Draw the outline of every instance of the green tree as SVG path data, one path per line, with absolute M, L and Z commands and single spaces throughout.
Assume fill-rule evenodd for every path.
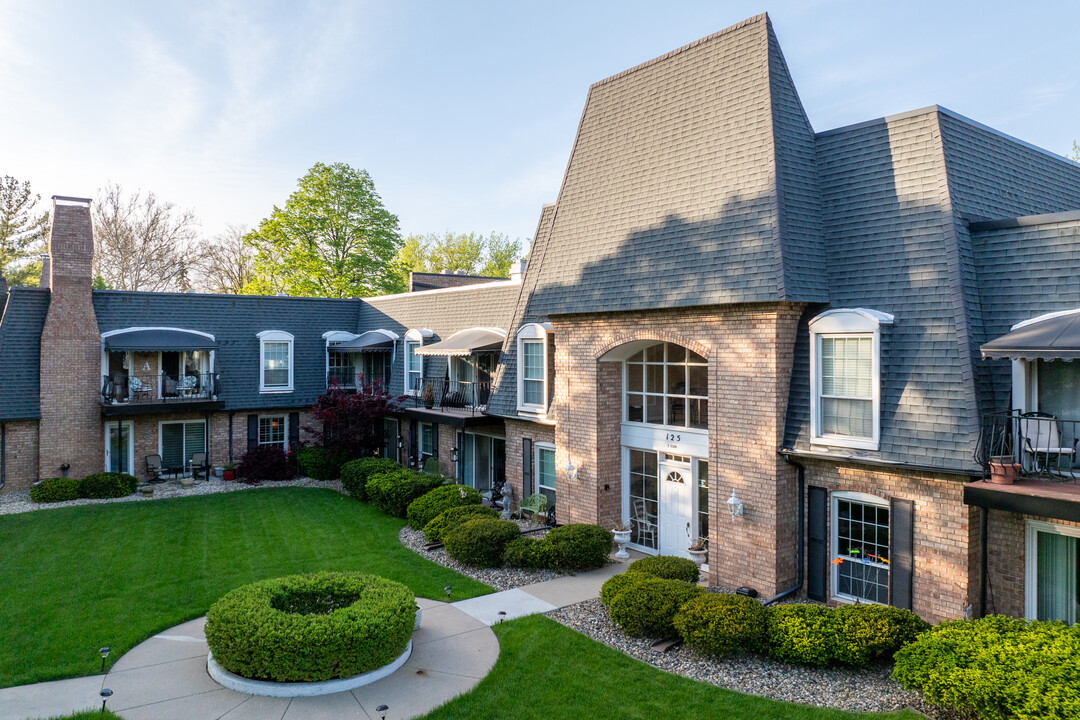
M 408 236 L 394 262 L 406 285 L 408 272 L 423 272 L 462 271 L 469 274 L 496 277 L 507 277 L 513 260 L 521 256 L 523 243 L 520 239 L 511 239 L 503 234 L 493 232 L 486 236 L 473 232 L 456 234 L 448 231 L 442 235 L 431 234 Z
M 397 218 L 384 207 L 369 174 L 343 163 L 326 164 L 316 163 L 298 182 L 298 188 L 287 200 L 284 208 L 277 208 L 244 238 L 255 251 L 252 267 L 252 279 L 243 289 L 248 294 L 274 294 L 283 292 L 295 296 L 362 297 L 398 290 L 398 277 L 392 264 L 401 244 Z
M 1073 144 L 1072 153 L 1068 156 L 1068 158 L 1077 162 L 1080 162 L 1080 145 L 1074 139 Z
M 34 257 L 43 252 L 50 227 L 48 210 L 40 212 L 35 208 L 41 196 L 32 192 L 29 181 L 19 182 L 13 176 L 3 176 L 0 180 L 0 274 L 12 285 L 37 285 L 40 275 L 41 263 Z

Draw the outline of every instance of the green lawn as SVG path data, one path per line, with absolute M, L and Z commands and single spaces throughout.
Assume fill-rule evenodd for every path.
M 661 671 L 594 641 L 543 616 L 532 616 L 494 626 L 500 643 L 500 656 L 491 673 L 472 691 L 425 716 L 425 720 L 549 720 L 553 718 L 609 718 L 613 720 L 669 718 L 722 718 L 726 720 L 853 720 L 860 717 L 881 720 L 916 720 L 922 716 L 909 712 L 870 715 L 807 707 L 733 692 Z
M 96 673 L 100 670 L 99 646 L 111 646 L 110 663 L 147 637 L 184 621 L 203 615 L 212 603 L 230 589 L 257 579 L 318 570 L 366 571 L 403 582 L 419 596 L 445 600 L 444 586 L 452 585 L 454 601 L 490 592 L 487 586 L 421 558 L 398 543 L 397 533 L 405 523 L 328 489 L 262 488 L 247 491 L 169 500 L 65 508 L 0 517 L 0 687 Z

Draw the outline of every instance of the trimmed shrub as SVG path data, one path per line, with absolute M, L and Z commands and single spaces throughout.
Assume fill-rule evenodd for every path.
M 325 448 L 316 446 L 301 447 L 297 453 L 297 458 L 300 474 L 321 481 L 330 481 L 339 479 L 342 467 L 346 458 L 344 454 L 339 452 L 334 452 Z
M 600 593 L 600 600 L 605 606 L 609 608 L 614 597 L 624 589 L 633 584 L 643 582 L 652 577 L 641 573 L 635 574 L 622 573 L 624 574 L 614 575 L 603 583 Z
M 399 518 L 406 518 L 408 506 L 414 501 L 442 484 L 444 478 L 424 474 L 398 467 L 395 471 L 378 473 L 371 476 L 366 485 L 366 493 L 369 502 L 384 513 Z
M 556 550 L 554 545 L 542 538 L 520 537 L 507 544 L 504 554 L 504 564 L 514 567 L 541 569 L 554 567 L 557 563 Z
M 896 652 L 893 676 L 904 688 L 921 691 L 927 701 L 956 709 L 967 715 L 994 720 L 1066 720 L 1080 717 L 1080 627 L 1067 627 L 1061 623 L 1026 621 L 996 616 L 981 619 L 948 621 L 939 625 Z
M 756 650 L 762 647 L 768 626 L 768 610 L 757 600 L 743 596 L 731 594 L 707 593 L 686 603 L 674 617 L 674 626 L 679 635 L 687 645 L 709 655 L 721 656 Z
M 448 531 L 444 537 L 445 547 L 448 554 L 459 562 L 476 567 L 496 567 L 502 564 L 505 548 L 512 541 L 520 536 L 520 529 L 515 522 L 489 518 L 474 518 Z
M 609 616 L 629 635 L 671 639 L 679 637 L 674 625 L 675 614 L 689 601 L 705 593 L 704 589 L 686 582 L 645 576 L 638 580 L 630 582 L 612 597 L 609 606 Z
M 384 666 L 400 655 L 410 639 L 415 615 L 415 599 L 411 591 L 402 584 L 369 574 L 325 572 L 266 580 L 236 588 L 209 608 L 205 629 L 206 639 L 216 661 L 227 670 L 247 678 L 284 682 L 310 682 L 349 677 Z
M 699 579 L 699 570 L 697 565 L 689 559 L 672 556 L 664 556 L 660 555 L 641 558 L 631 563 L 626 570 L 627 573 L 643 573 L 655 577 L 681 580 L 685 582 L 697 583 Z
M 242 456 L 236 470 L 237 476 L 249 482 L 258 481 L 281 481 L 289 479 L 295 475 L 295 465 L 281 448 L 276 446 L 264 445 L 248 451 Z
M 829 608 L 810 604 L 791 604 L 771 608 L 768 615 L 768 629 L 767 634 L 768 650 L 772 656 L 783 661 L 810 665 L 827 666 L 836 660 L 841 654 L 842 641 L 840 629 L 835 612 Z
M 540 542 L 551 544 L 555 563 L 551 568 L 559 570 L 581 571 L 601 567 L 607 562 L 613 541 L 610 531 L 597 525 L 587 524 L 570 524 L 557 527 L 547 532 Z
M 480 505 L 466 505 L 446 510 L 429 522 L 424 528 L 425 539 L 430 543 L 443 542 L 448 531 L 472 519 L 479 517 L 498 518 L 500 513 L 493 508 Z
M 462 485 L 439 486 L 428 492 L 408 505 L 407 516 L 410 526 L 415 529 L 422 530 L 435 518 L 453 507 L 482 504 L 481 494 L 473 488 Z
M 842 606 L 834 610 L 835 618 L 841 637 L 841 642 L 836 660 L 841 663 L 857 666 L 865 665 L 879 658 L 891 658 L 895 652 L 905 645 L 914 641 L 917 636 L 929 629 L 930 625 L 913 612 L 893 607 L 870 604 L 855 604 Z
M 57 477 L 45 479 L 33 485 L 30 490 L 30 499 L 37 503 L 53 503 L 74 500 L 79 497 L 80 480 L 72 478 Z
M 352 496 L 361 501 L 367 501 L 366 486 L 369 479 L 375 474 L 395 471 L 401 469 L 400 465 L 391 459 L 372 457 L 366 457 L 344 463 L 341 467 L 340 472 L 343 488 Z
M 79 482 L 79 497 L 97 499 L 123 497 L 136 492 L 139 483 L 136 477 L 125 473 L 103 472 L 85 476 Z

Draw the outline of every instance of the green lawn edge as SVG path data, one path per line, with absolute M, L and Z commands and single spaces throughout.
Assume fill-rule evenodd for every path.
M 545 720 L 576 717 L 621 720 L 668 718 L 723 718 L 727 720 L 917 720 L 923 716 L 910 711 L 883 713 L 855 713 L 795 704 L 735 692 L 666 672 L 595 641 L 544 616 L 533 615 L 493 626 L 501 648 L 496 665 L 474 689 L 423 716 L 423 720 Z
M 491 587 L 427 560 L 400 544 L 397 534 L 406 523 L 328 488 L 271 487 L 182 498 L 58 508 L 0 517 L 0 589 L 0 688 L 100 673 L 99 647 L 111 646 L 107 667 L 140 642 L 175 625 L 204 615 L 209 606 L 228 590 L 264 578 L 323 570 L 369 572 L 403 582 L 419 596 L 446 602 L 444 587 L 451 586 L 453 601 L 495 592 Z

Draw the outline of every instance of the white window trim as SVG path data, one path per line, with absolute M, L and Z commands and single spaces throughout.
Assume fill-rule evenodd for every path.
M 261 437 L 261 420 L 265 418 L 281 418 L 283 427 L 283 443 L 281 447 L 284 452 L 289 453 L 289 413 L 284 413 L 278 414 L 259 414 L 259 433 L 256 438 L 256 445 L 260 447 L 265 446 L 278 446 L 277 443 L 262 442 Z
M 115 428 L 119 434 L 121 422 L 129 428 L 128 461 L 128 474 L 134 475 L 136 474 L 134 465 L 135 425 L 134 421 L 129 420 L 123 421 L 109 421 L 104 424 L 105 429 L 104 436 L 104 452 L 103 456 L 104 466 L 104 471 L 109 473 L 110 469 L 109 462 L 110 458 L 109 443 L 109 429 Z
M 288 332 L 275 330 L 260 331 L 256 336 L 260 342 L 259 381 L 260 393 L 280 393 L 293 392 L 294 386 L 294 336 Z M 269 342 L 287 342 L 289 348 L 288 352 L 289 358 L 289 378 L 287 387 L 265 385 L 265 345 Z
M 426 422 L 419 422 L 418 450 L 421 461 L 421 469 L 426 459 L 436 456 L 438 447 L 438 437 L 435 431 L 434 424 Z M 424 447 L 424 428 L 431 428 L 432 444 L 431 452 L 425 452 Z
M 549 370 L 551 361 L 548 350 L 549 336 L 554 327 L 549 323 L 532 323 L 523 326 L 518 332 L 516 337 L 517 349 L 517 411 L 533 414 L 543 414 L 547 412 L 549 393 Z M 526 340 L 541 341 L 543 349 L 542 392 L 542 402 L 538 404 L 524 402 L 525 379 L 524 374 L 524 346 Z
M 403 345 L 403 386 L 404 394 L 410 396 L 416 396 L 419 392 L 411 388 L 410 383 L 409 353 L 408 352 L 409 343 L 418 343 L 419 347 L 423 347 L 425 338 L 429 338 L 433 337 L 433 332 L 428 329 L 410 329 L 405 334 Z M 423 381 L 424 374 L 425 356 L 419 355 L 420 361 L 420 377 Z
M 878 451 L 880 443 L 880 386 L 881 324 L 893 324 L 894 317 L 887 313 L 860 308 L 829 310 L 813 318 L 809 323 L 810 337 L 811 415 L 811 444 L 869 450 Z M 822 337 L 848 337 L 859 338 L 868 336 L 872 337 L 872 410 L 873 430 L 871 439 L 837 435 L 824 435 L 821 429 L 821 379 L 819 369 Z
M 829 550 L 830 561 L 838 558 L 838 530 L 839 526 L 838 517 L 838 506 L 840 499 L 890 509 L 890 504 L 887 499 L 866 493 L 847 491 L 830 492 L 830 508 L 829 519 L 830 545 Z M 839 593 L 837 589 L 838 585 L 839 565 L 830 562 L 830 599 L 839 602 L 848 604 L 855 603 L 883 604 L 874 601 Z M 889 532 L 890 544 L 892 539 L 892 516 L 890 511 L 889 522 Z M 890 585 L 892 580 L 891 567 L 887 564 L 882 565 L 888 570 Z
M 1025 619 L 1033 620 L 1037 618 L 1037 583 L 1038 573 L 1037 550 L 1037 533 L 1041 532 L 1080 538 L 1080 527 L 1075 527 L 1044 521 L 1027 519 L 1025 530 Z
M 555 453 L 557 449 L 553 443 L 543 442 L 536 442 L 533 447 L 534 451 L 533 465 L 534 469 L 534 490 L 539 493 L 542 488 L 549 489 L 556 494 L 557 501 L 558 495 L 556 486 L 541 486 L 539 469 L 540 465 L 539 459 L 541 450 L 546 450 Z M 556 484 L 558 477 L 558 469 L 553 458 L 553 466 L 555 470 L 556 480 Z

